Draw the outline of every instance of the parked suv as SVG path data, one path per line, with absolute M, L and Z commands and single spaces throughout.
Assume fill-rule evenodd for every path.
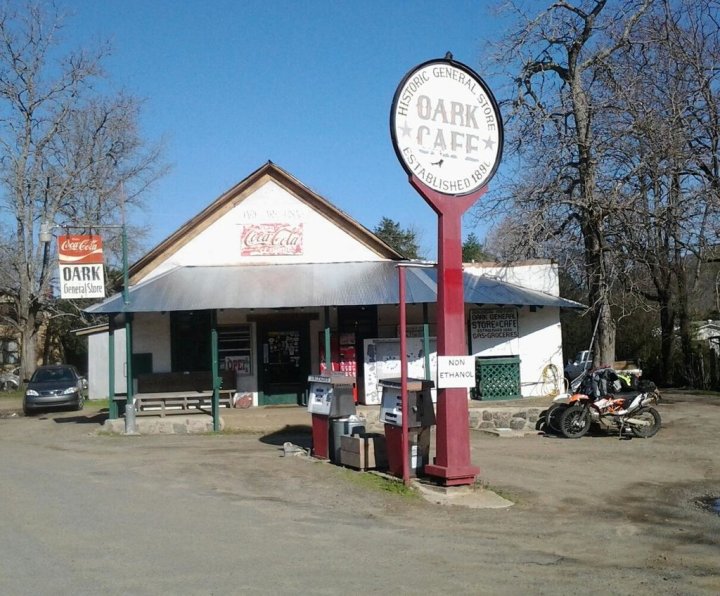
M 26 416 L 41 410 L 68 407 L 80 410 L 84 407 L 84 392 L 86 385 L 85 379 L 80 375 L 75 367 L 70 365 L 50 365 L 38 367 L 28 381 L 23 400 L 23 410 Z

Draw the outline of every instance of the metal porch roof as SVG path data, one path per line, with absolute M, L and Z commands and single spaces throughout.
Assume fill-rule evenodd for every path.
M 129 287 L 129 305 L 123 309 L 122 295 L 117 294 L 86 309 L 88 313 L 103 314 L 126 312 L 147 312 L 222 309 L 279 308 L 387 304 L 399 303 L 397 261 L 368 261 L 360 262 L 286 264 L 235 266 L 210 266 L 178 267 L 140 284 Z M 583 308 L 579 303 L 491 278 L 464 273 L 465 302 L 488 305 L 546 306 L 566 308 Z M 436 302 L 437 272 L 435 268 L 408 267 L 406 277 L 406 303 L 432 303 Z

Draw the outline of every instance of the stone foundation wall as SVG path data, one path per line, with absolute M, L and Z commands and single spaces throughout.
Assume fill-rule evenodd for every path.
M 470 428 L 478 430 L 487 429 L 509 429 L 517 431 L 530 430 L 535 430 L 540 414 L 544 408 L 471 408 L 469 412 L 469 424 Z
M 530 407 L 471 407 L 469 411 L 469 427 L 476 430 L 509 429 L 516 431 L 534 431 L 541 412 L 546 408 Z M 364 420 L 368 431 L 383 431 L 383 426 L 379 421 L 379 408 L 363 409 L 357 413 Z

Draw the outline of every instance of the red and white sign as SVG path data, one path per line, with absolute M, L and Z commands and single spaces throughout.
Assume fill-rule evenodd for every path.
M 277 223 L 264 223 L 262 224 L 246 224 L 242 227 L 241 238 L 241 256 L 268 256 L 303 255 L 303 224 Z
M 251 371 L 250 356 L 242 355 L 244 356 L 225 356 L 225 370 L 234 371 L 241 375 L 250 375 Z
M 58 251 L 60 264 L 102 264 L 104 261 L 103 256 L 102 237 L 95 235 L 67 235 L 58 237 Z
M 92 235 L 68 235 L 58 237 L 58 244 L 60 288 L 61 298 L 101 298 L 105 296 L 102 240 L 100 236 Z

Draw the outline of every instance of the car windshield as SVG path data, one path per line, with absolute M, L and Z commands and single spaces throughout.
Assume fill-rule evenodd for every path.
M 53 382 L 74 381 L 74 375 L 70 369 L 61 368 L 59 369 L 40 369 L 36 370 L 31 379 L 31 382 L 37 382 L 42 383 Z

